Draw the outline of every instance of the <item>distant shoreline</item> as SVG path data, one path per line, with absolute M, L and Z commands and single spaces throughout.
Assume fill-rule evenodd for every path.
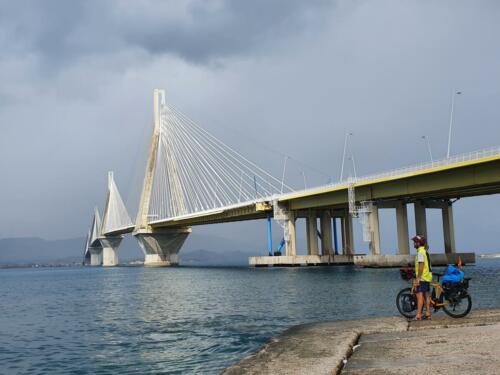
M 72 267 L 82 267 L 81 261 L 80 263 L 68 263 L 62 264 L 64 263 L 57 264 L 59 263 L 49 264 L 16 264 L 0 264 L 0 270 L 3 269 L 9 269 L 42 268 L 51 268 Z
M 13 264 L 0 264 L 0 270 L 5 269 L 16 269 L 39 268 L 79 268 L 81 267 L 94 268 L 87 265 L 83 266 L 82 262 L 73 262 L 67 263 L 63 262 L 59 263 L 55 262 L 56 263 L 35 263 Z M 248 264 L 213 264 L 209 263 L 205 264 L 201 263 L 195 263 L 188 261 L 180 263 L 180 266 L 195 267 L 243 267 L 249 267 Z M 139 267 L 143 265 L 143 260 L 128 260 L 119 264 L 119 267 Z M 483 260 L 491 260 L 500 259 L 500 254 L 481 254 L 476 256 Z
M 487 259 L 495 259 L 500 258 L 500 254 L 498 253 L 496 254 L 483 254 L 477 255 L 480 257 L 478 258 Z

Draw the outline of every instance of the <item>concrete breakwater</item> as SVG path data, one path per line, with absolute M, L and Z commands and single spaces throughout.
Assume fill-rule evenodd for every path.
M 224 375 L 247 374 L 404 374 L 427 373 L 449 373 L 452 368 L 454 373 L 471 374 L 497 374 L 500 367 L 500 309 L 472 311 L 466 318 L 453 319 L 442 313 L 435 314 L 432 321 L 408 321 L 401 317 L 392 317 L 347 321 L 340 321 L 308 324 L 292 327 L 263 347 L 259 351 L 224 371 Z

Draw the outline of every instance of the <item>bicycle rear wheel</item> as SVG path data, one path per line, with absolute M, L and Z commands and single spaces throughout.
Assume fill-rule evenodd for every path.
M 443 307 L 444 312 L 451 317 L 456 318 L 460 318 L 465 316 L 471 311 L 472 303 L 470 295 L 466 296 L 452 302 L 446 303 Z
M 398 294 L 396 298 L 396 304 L 397 308 L 401 315 L 407 318 L 412 319 L 416 316 L 416 312 L 417 304 L 415 295 L 411 293 L 411 288 L 406 288 L 401 290 Z

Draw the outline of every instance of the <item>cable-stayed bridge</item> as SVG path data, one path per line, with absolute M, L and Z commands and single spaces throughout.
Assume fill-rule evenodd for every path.
M 474 262 L 474 252 L 458 253 L 455 244 L 453 217 L 453 203 L 463 197 L 500 193 L 500 147 L 470 153 L 370 176 L 358 177 L 317 187 L 296 191 L 286 184 L 284 176 L 276 177 L 209 133 L 173 106 L 167 103 L 164 90 L 155 90 L 153 129 L 137 217 L 132 222 L 110 172 L 102 221 L 97 208 L 87 240 L 85 258 L 91 264 L 116 265 L 118 261 L 117 251 L 124 234 L 131 233 L 136 237 L 145 255 L 145 265 L 156 266 L 178 264 L 177 255 L 193 226 L 245 220 L 267 219 L 271 230 L 271 220 L 276 220 L 283 229 L 283 242 L 274 249 L 269 232 L 268 256 L 251 257 L 251 265 L 284 265 L 352 263 L 371 266 L 391 266 L 405 264 L 410 260 L 407 205 L 414 205 L 416 231 L 420 234 L 427 235 L 426 209 L 438 209 L 442 212 L 444 245 L 442 254 L 433 254 L 434 263 L 455 262 L 460 255 L 465 262 Z M 395 208 L 398 239 L 398 255 L 382 255 L 378 210 Z M 369 243 L 370 254 L 357 254 L 354 247 L 353 218 L 361 220 L 364 240 Z M 297 255 L 296 232 L 296 220 L 306 219 L 306 255 Z

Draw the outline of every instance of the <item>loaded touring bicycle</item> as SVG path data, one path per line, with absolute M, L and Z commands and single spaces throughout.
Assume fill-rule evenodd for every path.
M 463 272 L 456 267 L 449 265 L 445 274 L 433 272 L 433 276 L 437 276 L 437 282 L 431 282 L 431 305 L 435 312 L 442 308 L 446 314 L 454 318 L 460 318 L 465 316 L 470 312 L 472 305 L 471 295 L 468 292 L 470 278 L 463 277 Z M 396 297 L 396 304 L 399 312 L 406 318 L 412 319 L 416 316 L 417 308 L 417 299 L 415 291 L 417 284 L 415 278 L 415 273 L 413 268 L 400 268 L 400 274 L 403 280 L 412 281 L 412 288 L 408 287 L 401 290 Z M 441 284 L 440 281 L 441 276 L 443 280 Z

